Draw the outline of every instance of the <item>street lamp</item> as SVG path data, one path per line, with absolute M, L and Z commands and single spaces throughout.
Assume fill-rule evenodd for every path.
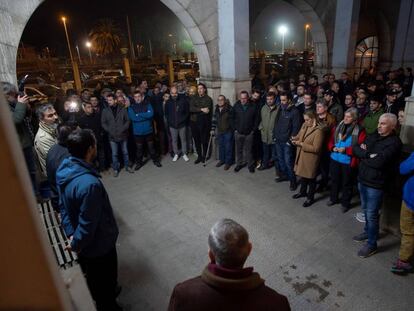
M 74 61 L 71 49 L 71 46 L 68 33 L 66 23 L 66 17 L 63 16 L 61 19 L 63 23 L 66 36 L 68 48 L 69 49 L 69 53 L 72 64 Z
M 310 28 L 310 24 L 305 24 L 305 45 L 304 49 L 307 50 L 308 48 L 308 31 Z
M 86 44 L 85 44 L 88 49 L 90 61 L 91 65 L 92 63 L 92 58 L 91 51 L 92 43 L 88 41 L 87 40 Z
M 280 27 L 279 25 L 278 31 L 279 33 L 282 37 L 282 53 L 284 53 L 284 42 L 285 36 L 288 30 L 286 26 L 285 25 L 281 25 Z

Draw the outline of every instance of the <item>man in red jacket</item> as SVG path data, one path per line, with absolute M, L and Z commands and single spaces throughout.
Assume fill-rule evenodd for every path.
M 222 219 L 213 226 L 208 237 L 210 262 L 200 276 L 186 281 L 177 285 L 174 289 L 170 300 L 169 311 L 195 310 L 199 311 L 210 310 L 274 310 L 287 311 L 291 309 L 286 297 L 266 286 L 258 273 L 253 271 L 253 267 L 243 268 L 246 260 L 250 253 L 252 248 L 247 231 L 241 225 L 230 219 Z

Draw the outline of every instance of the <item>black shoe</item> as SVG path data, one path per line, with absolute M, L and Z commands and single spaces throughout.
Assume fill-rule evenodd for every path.
M 277 183 L 284 182 L 284 181 L 288 181 L 288 178 L 283 176 L 281 176 L 275 179 L 276 184 Z
M 253 165 L 248 168 L 250 173 L 255 173 L 255 166 Z
M 239 172 L 243 167 L 242 165 L 237 165 L 234 170 L 235 172 Z
M 198 164 L 202 162 L 202 158 L 200 157 L 199 157 L 195 160 L 194 164 Z
M 306 194 L 298 193 L 295 194 L 291 197 L 294 199 L 298 199 L 302 197 L 306 197 Z
M 262 165 L 257 169 L 260 171 L 262 171 L 268 169 L 268 167 Z
M 229 169 L 231 166 L 232 165 L 226 164 L 225 163 L 224 169 L 225 171 L 229 170 Z
M 298 186 L 296 181 L 291 181 L 290 184 L 290 191 L 294 191 L 296 190 Z
M 223 163 L 225 162 L 220 161 L 216 164 L 216 167 L 220 167 L 225 164 Z
M 157 167 L 162 167 L 161 163 L 158 161 L 153 161 L 154 165 Z
M 315 201 L 311 199 L 307 199 L 303 204 L 303 208 L 304 206 L 305 208 L 311 206 L 314 202 Z
M 342 213 L 345 213 L 349 211 L 350 209 L 350 207 L 346 206 L 342 206 L 341 209 Z
M 134 170 L 136 171 L 140 169 L 143 165 L 142 163 L 137 163 L 135 166 Z
M 337 201 L 333 201 L 329 200 L 327 203 L 327 206 L 332 206 L 338 204 L 338 202 Z

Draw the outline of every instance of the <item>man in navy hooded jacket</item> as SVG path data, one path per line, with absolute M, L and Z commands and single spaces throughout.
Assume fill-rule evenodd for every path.
M 117 275 L 117 254 L 115 245 L 118 235 L 118 229 L 109 198 L 98 174 L 92 166 L 97 153 L 96 140 L 91 130 L 79 129 L 69 135 L 66 144 L 71 157 L 65 159 L 60 166 L 56 174 L 56 180 L 60 201 L 62 224 L 70 243 L 67 248 L 77 253 L 79 263 L 85 276 L 92 296 L 96 303 L 97 310 L 121 310 L 116 301 Z

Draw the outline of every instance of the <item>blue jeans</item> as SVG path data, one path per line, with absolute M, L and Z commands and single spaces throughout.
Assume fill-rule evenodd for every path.
M 274 161 L 274 164 L 276 168 L 278 166 L 277 161 L 277 157 L 275 144 L 267 144 L 262 142 L 262 148 L 263 152 L 262 163 L 261 165 L 265 168 L 268 168 L 269 166 L 269 162 L 270 160 Z
M 383 190 L 369 187 L 364 185 L 359 182 L 358 187 L 360 194 L 362 209 L 364 213 L 366 222 L 365 223 L 364 231 L 368 236 L 368 244 L 372 247 L 377 247 L 377 241 L 379 233 L 379 210 L 381 206 L 383 197 Z
M 233 133 L 231 132 L 227 132 L 223 133 L 218 133 L 217 138 L 219 146 L 219 160 L 224 163 L 230 165 L 234 164 L 233 163 Z
M 118 158 L 118 148 L 120 144 L 122 152 L 124 163 L 124 168 L 128 167 L 129 163 L 128 149 L 127 146 L 127 140 L 125 140 L 120 142 L 116 142 L 110 141 L 110 144 L 112 152 L 112 167 L 115 171 L 119 171 L 120 167 L 120 164 Z
M 278 141 L 275 145 L 276 149 L 277 160 L 280 172 L 284 175 L 288 177 L 288 179 L 292 182 L 296 182 L 296 176 L 293 170 L 294 162 L 294 151 L 293 146 L 290 145 L 284 142 L 283 143 L 279 142 Z

